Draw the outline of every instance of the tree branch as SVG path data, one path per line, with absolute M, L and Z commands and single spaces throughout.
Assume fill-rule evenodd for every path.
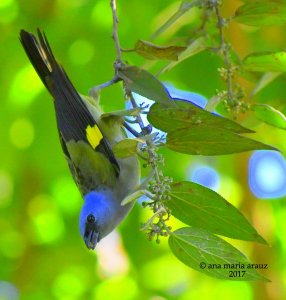
M 112 10 L 113 22 L 113 26 L 112 37 L 114 41 L 116 50 L 116 63 L 120 65 L 122 64 L 122 57 L 120 45 L 118 34 L 118 18 L 116 12 L 116 0 L 111 0 L 110 5 Z
M 111 79 L 111 80 L 99 85 L 94 87 L 89 90 L 89 95 L 93 97 L 96 97 L 99 91 L 104 88 L 108 87 L 115 83 L 122 80 L 116 75 Z
M 165 193 L 169 188 L 169 178 L 163 176 L 159 171 L 158 164 L 162 159 L 156 154 L 157 147 L 153 140 L 153 136 L 150 133 L 150 126 L 144 126 L 144 123 L 140 114 L 136 115 L 136 121 L 139 125 L 141 130 L 140 136 L 146 136 L 146 150 L 148 154 L 147 162 L 151 167 L 154 174 L 155 180 L 154 182 L 150 183 L 149 190 L 154 196 L 148 205 L 153 211 L 154 215 L 146 224 L 145 230 L 148 238 L 152 239 L 156 235 L 156 241 L 159 242 L 159 237 L 163 235 L 167 236 L 170 232 L 165 223 L 169 218 L 170 215 L 168 209 L 164 207 L 164 205 L 161 200 L 166 198 L 169 196 Z M 112 35 L 115 45 L 116 52 L 115 73 L 123 66 L 122 55 L 118 33 L 118 18 L 116 12 L 116 0 L 111 0 L 110 4 L 111 6 L 113 18 L 113 28 Z M 139 107 L 134 98 L 131 91 L 124 85 L 126 99 L 130 100 L 134 109 Z M 124 126 L 132 133 L 133 132 L 132 128 L 125 122 Z M 154 224 L 155 217 L 159 218 L 158 222 Z M 168 215 L 167 219 L 164 219 L 164 215 Z M 135 131 L 133 134 L 136 136 Z M 146 194 L 147 198 L 148 194 Z
M 230 105 L 233 100 L 233 92 L 232 87 L 233 85 L 232 80 L 233 74 L 232 65 L 230 61 L 229 54 L 229 48 L 227 43 L 225 42 L 223 33 L 224 21 L 221 15 L 219 7 L 219 3 L 218 2 L 215 6 L 215 11 L 217 19 L 217 25 L 219 30 L 220 42 L 219 50 L 221 51 L 224 61 L 226 72 L 227 92 L 227 100 Z

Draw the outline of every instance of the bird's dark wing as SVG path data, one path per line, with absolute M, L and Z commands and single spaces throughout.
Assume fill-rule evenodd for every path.
M 92 116 L 61 66 L 57 62 L 52 52 L 48 42 L 46 36 L 38 30 L 38 39 L 31 33 L 21 30 L 20 35 L 20 40 L 25 50 L 27 55 L 42 81 L 53 97 L 57 120 L 58 129 L 60 133 L 62 148 L 66 155 L 69 156 L 65 143 L 71 140 L 78 141 L 83 141 L 87 143 L 96 151 L 98 151 L 105 155 L 111 163 L 117 176 L 119 175 L 119 166 L 110 147 L 108 142 L 100 130 L 96 121 Z

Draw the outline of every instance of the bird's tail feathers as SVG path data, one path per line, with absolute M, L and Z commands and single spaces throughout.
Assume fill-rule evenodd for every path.
M 92 148 L 104 154 L 113 165 L 116 175 L 119 176 L 119 165 L 109 144 L 97 125 L 97 121 L 90 112 L 66 74 L 63 68 L 59 65 L 54 56 L 45 35 L 38 28 L 38 39 L 32 34 L 23 30 L 20 33 L 20 40 L 32 64 L 46 87 L 53 97 L 56 111 L 58 127 L 61 136 L 62 144 L 71 140 L 78 141 L 84 141 L 90 144 Z M 63 146 L 63 151 L 67 152 L 66 146 Z
M 39 40 L 32 34 L 24 30 L 21 30 L 20 35 L 20 40 L 23 46 L 28 57 L 38 74 L 44 84 L 51 94 L 53 94 L 49 80 L 52 74 L 53 70 L 57 69 L 61 69 L 55 59 L 45 35 L 41 33 L 38 28 L 38 34 Z

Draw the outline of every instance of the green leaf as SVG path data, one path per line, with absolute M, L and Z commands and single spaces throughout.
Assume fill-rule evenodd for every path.
M 238 8 L 235 14 L 235 19 L 237 22 L 252 26 L 258 26 L 280 25 L 284 25 L 286 22 L 286 5 L 285 1 L 281 0 L 271 0 L 263 1 L 250 1 L 243 5 Z
M 237 153 L 254 150 L 260 150 L 264 149 L 269 150 L 277 150 L 276 148 L 242 136 L 227 130 L 207 127 L 207 128 L 199 127 L 193 130 L 186 128 L 175 130 L 167 134 L 167 141 L 166 146 L 171 150 L 187 154 L 211 156 Z
M 240 281 L 257 281 L 255 280 L 270 281 L 258 273 L 249 260 L 237 249 L 222 239 L 204 230 L 195 228 L 187 228 L 181 228 L 172 233 L 169 239 L 169 246 L 174 255 L 183 263 L 192 268 L 209 276 L 224 279 Z M 230 275 L 236 275 L 233 277 Z
M 134 66 L 129 66 L 125 65 L 118 71 L 118 75 L 124 82 L 128 89 L 145 97 L 156 102 L 169 106 L 174 105 L 173 101 L 170 97 L 166 89 L 162 83 L 156 78 L 151 74 L 145 70 Z
M 253 106 L 253 109 L 257 118 L 262 121 L 270 125 L 286 130 L 286 116 L 281 112 L 277 110 L 269 105 L 263 104 L 258 104 Z
M 256 94 L 268 85 L 283 73 L 280 72 L 268 72 L 262 75 L 262 76 L 254 88 L 251 92 L 250 97 L 254 96 Z
M 133 192 L 134 193 L 129 194 L 122 200 L 121 205 L 122 206 L 123 206 L 132 202 L 134 202 L 139 198 L 149 192 L 145 190 L 137 190 Z
M 137 154 L 138 145 L 141 143 L 145 143 L 145 141 L 137 138 L 131 139 L 128 138 L 121 141 L 114 145 L 112 149 L 116 157 L 121 158 L 126 158 L 131 156 L 135 154 Z
M 204 37 L 199 37 L 199 38 L 195 40 L 183 51 L 178 55 L 178 57 L 177 61 L 174 61 L 169 63 L 164 67 L 161 69 L 159 73 L 163 73 L 164 72 L 169 71 L 177 65 L 186 59 L 206 49 L 207 47 L 206 42 L 206 38 Z
M 248 71 L 259 72 L 286 72 L 286 52 L 284 51 L 282 52 L 271 52 L 253 53 L 244 58 L 243 62 L 244 68 L 244 69 Z
M 153 60 L 161 59 L 174 60 L 174 61 L 178 60 L 178 55 L 183 51 L 187 48 L 186 47 L 174 46 L 161 46 L 153 44 L 150 42 L 142 40 L 138 40 L 135 45 L 135 51 L 140 55 L 146 58 L 146 59 Z
M 163 202 L 170 209 L 173 216 L 188 225 L 193 226 L 207 230 L 210 232 L 236 239 L 251 241 L 267 244 L 267 243 L 257 232 L 244 216 L 236 208 L 217 193 L 196 183 L 185 181 L 171 184 L 170 199 Z
M 219 95 L 215 95 L 211 97 L 208 101 L 205 107 L 205 111 L 206 110 L 210 112 L 214 111 L 216 107 L 221 101 L 221 97 L 217 96 Z
M 182 16 L 189 10 L 193 7 L 203 3 L 204 0 L 183 0 L 179 8 L 163 25 L 157 29 L 155 33 L 153 34 L 151 38 L 154 39 L 156 38 L 164 32 L 173 24 Z
M 155 103 L 150 108 L 149 112 L 147 116 L 148 120 L 152 125 L 161 130 L 166 132 L 170 132 L 179 129 L 183 128 L 195 130 L 200 127 L 206 128 L 207 126 L 212 132 L 214 128 L 221 128 L 229 130 L 238 133 L 249 133 L 254 132 L 230 120 L 211 113 L 195 105 L 188 101 L 174 99 L 175 101 L 176 107 L 164 107 L 163 105 Z

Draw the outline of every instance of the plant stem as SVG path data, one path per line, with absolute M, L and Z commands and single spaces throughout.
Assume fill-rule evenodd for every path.
M 151 166 L 154 171 L 154 174 L 157 185 L 160 186 L 161 184 L 157 164 L 155 160 L 156 155 L 153 148 L 152 141 L 148 140 L 146 140 L 147 148 L 148 153 Z M 136 118 L 137 121 L 142 131 L 144 131 L 144 124 L 140 114 L 138 114 Z M 139 107 L 138 106 L 135 100 L 131 94 L 130 98 L 132 105 L 135 108 Z
M 132 133 L 137 137 L 141 136 L 146 136 L 146 148 L 148 155 L 147 161 L 151 166 L 155 179 L 155 184 L 154 184 L 156 192 L 151 197 L 151 193 L 149 196 L 153 201 L 152 207 L 154 214 L 147 222 L 144 227 L 145 229 L 150 228 L 153 233 L 153 228 L 150 224 L 154 222 L 155 217 L 158 216 L 160 223 L 164 222 L 163 217 L 160 215 L 167 210 L 165 208 L 161 201 L 162 195 L 162 188 L 164 184 L 164 180 L 161 178 L 158 167 L 158 157 L 156 153 L 156 149 L 157 147 L 153 141 L 153 137 L 149 133 L 145 126 L 140 113 L 136 117 L 136 123 L 140 125 L 141 132 L 138 136 L 136 132 Z M 111 0 L 110 4 L 111 6 L 113 18 L 113 28 L 112 35 L 115 45 L 116 52 L 115 73 L 121 68 L 123 64 L 122 57 L 122 52 L 119 39 L 118 32 L 118 19 L 116 11 L 116 0 Z M 129 98 L 134 109 L 139 107 L 134 98 L 131 91 L 124 86 L 126 97 L 129 101 Z M 125 122 L 124 126 L 132 132 L 134 130 Z M 158 233 L 157 234 L 157 241 L 158 239 Z
M 111 0 L 110 4 L 112 11 L 113 21 L 113 25 L 112 36 L 115 44 L 116 52 L 117 62 L 119 65 L 122 64 L 122 57 L 120 45 L 118 34 L 118 18 L 116 12 L 116 0 Z
M 126 122 L 124 122 L 123 125 L 128 131 L 136 137 L 138 137 L 136 138 L 140 137 L 140 133 L 139 133 L 135 130 Z
M 89 90 L 89 95 L 92 96 L 96 96 L 98 92 L 99 91 L 104 88 L 108 87 L 115 83 L 116 83 L 121 80 L 116 74 L 111 80 L 99 85 L 94 87 Z
M 217 19 L 217 23 L 219 31 L 220 40 L 220 44 L 219 48 L 222 54 L 224 61 L 225 67 L 227 71 L 227 79 L 226 77 L 227 85 L 227 100 L 230 105 L 233 100 L 233 94 L 232 85 L 233 87 L 232 79 L 233 73 L 232 69 L 232 65 L 230 61 L 228 45 L 226 43 L 224 39 L 223 29 L 224 25 L 224 21 L 221 15 L 219 7 L 219 6 L 218 2 L 215 6 L 215 11 Z
M 143 131 L 145 127 L 141 116 L 139 113 L 136 117 L 136 120 L 140 127 L 142 131 Z M 134 108 L 138 108 L 138 106 L 134 98 L 131 93 L 131 91 L 129 94 L 131 103 L 133 107 Z
M 166 212 L 165 208 L 161 206 L 152 216 L 144 225 L 141 230 L 145 230 L 148 229 L 151 224 L 153 224 L 154 219 L 158 216 L 160 215 L 158 214 L 164 213 Z

